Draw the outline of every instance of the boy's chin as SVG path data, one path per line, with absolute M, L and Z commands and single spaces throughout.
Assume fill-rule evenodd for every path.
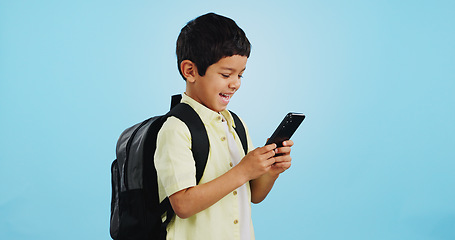
M 223 111 L 226 110 L 227 106 L 205 106 L 207 107 L 213 111 L 218 113 Z
M 226 107 L 222 108 L 218 108 L 214 109 L 212 108 L 210 109 L 218 113 L 223 111 L 226 110 Z

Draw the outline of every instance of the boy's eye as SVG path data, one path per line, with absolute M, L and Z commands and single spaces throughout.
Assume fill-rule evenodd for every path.
M 231 74 L 222 74 L 220 75 L 224 78 L 230 78 L 231 76 Z M 240 74 L 239 73 L 238 78 L 243 78 L 243 76 L 244 75 Z

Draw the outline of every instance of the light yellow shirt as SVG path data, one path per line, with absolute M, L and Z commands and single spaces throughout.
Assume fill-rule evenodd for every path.
M 195 172 L 195 164 L 191 150 L 191 136 L 186 124 L 174 117 L 169 117 L 158 134 L 155 156 L 155 162 L 158 178 L 160 200 L 179 191 L 196 185 Z M 182 219 L 176 216 L 168 226 L 167 240 L 195 239 L 200 240 L 222 239 L 231 240 L 240 239 L 240 215 L 238 194 L 235 190 L 210 207 L 186 219 Z M 202 177 L 200 183 L 206 183 L 222 175 L 233 167 L 225 127 L 219 114 L 211 110 L 187 96 L 183 94 L 182 102 L 189 104 L 198 114 L 205 125 L 210 143 L 210 149 L 207 164 Z M 234 129 L 235 125 L 232 117 L 228 110 L 220 112 L 227 121 L 230 132 L 233 136 L 242 158 L 244 154 L 240 140 Z M 246 210 L 249 216 L 251 216 L 251 195 L 249 183 L 246 183 L 248 206 Z M 247 219 L 250 223 L 251 240 L 255 238 L 251 218 Z M 246 128 L 249 151 L 253 148 L 250 137 Z

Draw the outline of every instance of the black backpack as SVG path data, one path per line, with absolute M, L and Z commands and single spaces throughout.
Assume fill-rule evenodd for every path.
M 178 118 L 186 124 L 190 131 L 192 140 L 192 151 L 196 168 L 196 182 L 199 183 L 204 171 L 209 152 L 209 142 L 206 130 L 201 119 L 192 107 L 184 103 L 180 103 L 181 95 L 174 95 L 171 102 L 171 109 L 167 114 L 150 118 L 127 129 L 121 134 L 117 143 L 116 152 L 117 159 L 113 161 L 111 168 L 112 180 L 112 192 L 110 226 L 110 235 L 115 240 L 137 240 L 166 239 L 166 226 L 175 215 L 168 198 L 159 203 L 157 175 L 154 163 L 154 157 L 157 135 L 161 127 L 168 117 L 173 116 Z M 246 155 L 248 149 L 245 129 L 238 116 L 231 112 L 236 126 L 236 130 Z M 166 220 L 162 222 L 162 215 L 166 213 Z

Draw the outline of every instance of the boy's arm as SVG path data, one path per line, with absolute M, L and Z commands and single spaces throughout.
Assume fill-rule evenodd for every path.
M 209 182 L 191 187 L 172 194 L 169 198 L 175 213 L 181 218 L 188 218 L 195 214 L 208 208 L 230 193 L 245 183 L 251 180 L 259 177 L 270 171 L 275 160 L 274 158 L 276 145 L 272 144 L 254 150 L 247 154 L 240 163 L 221 176 Z
M 274 157 L 275 162 L 271 167 L 269 171 L 258 178 L 254 179 L 250 181 L 251 195 L 251 201 L 254 203 L 259 203 L 263 201 L 266 197 L 272 188 L 276 180 L 280 174 L 290 168 L 291 164 L 291 157 L 290 155 L 292 145 L 293 147 L 293 142 L 294 141 L 291 140 L 283 142 L 283 147 L 275 149 L 275 153 L 280 155 Z

